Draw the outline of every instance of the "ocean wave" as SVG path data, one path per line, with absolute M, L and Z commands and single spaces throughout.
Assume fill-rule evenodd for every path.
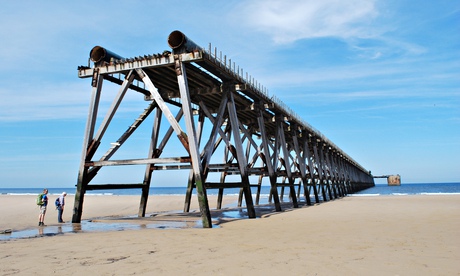
M 5 193 L 0 193 L 0 195 L 4 195 L 21 196 L 32 196 L 30 195 L 36 196 L 41 193 L 30 193 L 26 192 L 22 193 L 14 192 L 7 192 Z M 48 193 L 49 198 L 50 197 L 59 196 L 63 193 Z M 68 193 L 66 194 L 72 196 L 76 194 Z
M 86 193 L 85 196 L 112 196 L 115 194 L 113 193 Z
M 185 196 L 185 194 L 149 194 L 149 196 Z M 193 196 L 196 196 L 194 193 Z
M 10 195 L 19 196 L 17 195 L 22 196 L 26 196 L 35 195 L 35 196 L 39 194 L 33 193 L 16 193 L 12 192 L 14 193 L 1 193 L 1 195 Z
M 438 192 L 440 193 L 433 192 L 429 193 L 427 192 L 418 193 L 421 195 L 460 195 L 460 193 L 450 193 Z
M 349 194 L 346 196 L 357 197 L 371 197 L 382 196 L 382 194 Z

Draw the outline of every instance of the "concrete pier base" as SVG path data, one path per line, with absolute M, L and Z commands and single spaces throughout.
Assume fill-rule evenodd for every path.
M 400 186 L 401 184 L 401 178 L 399 174 L 395 175 L 392 175 L 388 176 L 387 181 L 388 185 L 391 186 Z

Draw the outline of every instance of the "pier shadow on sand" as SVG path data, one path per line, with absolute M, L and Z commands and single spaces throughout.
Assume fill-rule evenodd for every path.
M 36 228 L 13 231 L 6 233 L 0 235 L 0 241 L 15 239 L 20 239 L 35 238 L 68 234 L 74 234 L 92 232 L 121 231 L 130 230 L 153 229 L 174 229 L 197 228 L 202 228 L 202 223 L 199 211 L 195 210 L 188 213 L 178 212 L 167 212 L 147 214 L 146 217 L 139 217 L 135 216 L 125 217 L 103 217 L 90 220 L 85 220 L 80 223 L 64 223 L 56 225 L 55 224 Z M 213 228 L 218 228 L 222 224 L 237 220 L 248 219 L 246 207 L 231 207 L 220 209 L 211 209 L 212 224 Z M 266 204 L 255 206 L 257 217 L 256 219 L 270 216 L 293 210 L 292 203 L 288 202 L 281 203 L 283 212 L 276 212 L 273 204 Z M 299 208 L 307 207 L 304 203 L 300 202 Z

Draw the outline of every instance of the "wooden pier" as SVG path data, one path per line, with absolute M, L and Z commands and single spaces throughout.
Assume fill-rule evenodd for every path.
M 189 170 L 189 177 L 183 181 L 187 189 L 184 202 L 184 212 L 189 212 L 193 189 L 197 195 L 203 227 L 212 227 L 206 189 L 219 189 L 218 205 L 220 209 L 224 188 L 240 188 L 239 206 L 245 205 L 249 219 L 257 216 L 254 205 L 259 203 L 260 189 L 264 179 L 271 186 L 270 193 L 276 211 L 281 211 L 280 197 L 286 187 L 293 207 L 298 207 L 300 200 L 309 205 L 315 202 L 330 200 L 374 186 L 372 175 L 322 134 L 304 121 L 274 96 L 268 95 L 267 90 L 246 72 L 209 45 L 208 49 L 201 48 L 179 31 L 174 31 L 168 36 L 169 51 L 130 58 L 122 57 L 98 45 L 91 50 L 90 56 L 93 66 L 79 66 L 78 71 L 79 78 L 91 78 L 92 92 L 77 185 L 72 222 L 77 223 L 81 221 L 85 191 L 92 190 L 137 188 L 142 190 L 138 215 L 144 217 L 153 173 L 160 170 Z M 119 133 L 118 139 L 105 148 L 101 142 L 126 93 L 142 93 L 146 105 L 125 132 Z M 132 159 L 112 159 L 115 154 L 148 117 L 153 117 L 149 150 L 143 157 Z M 145 166 L 145 173 L 133 177 L 134 183 L 96 184 L 92 182 L 98 172 L 106 166 L 133 166 Z M 119 88 L 105 116 L 96 128 L 97 117 L 104 82 L 114 83 Z M 168 143 L 176 143 L 173 133 L 177 138 L 184 154 L 175 155 L 166 151 Z M 253 192 L 256 196 L 254 203 Z

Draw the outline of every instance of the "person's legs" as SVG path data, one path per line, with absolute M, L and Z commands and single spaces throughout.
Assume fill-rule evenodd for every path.
M 59 206 L 58 209 L 58 222 L 61 223 L 63 222 L 62 217 L 63 211 L 62 207 Z
M 46 210 L 46 206 L 40 206 L 39 224 L 39 226 L 46 226 L 44 225 L 44 221 Z
M 41 207 L 40 205 L 39 210 L 39 222 L 38 226 L 41 226 L 43 219 L 42 205 Z

